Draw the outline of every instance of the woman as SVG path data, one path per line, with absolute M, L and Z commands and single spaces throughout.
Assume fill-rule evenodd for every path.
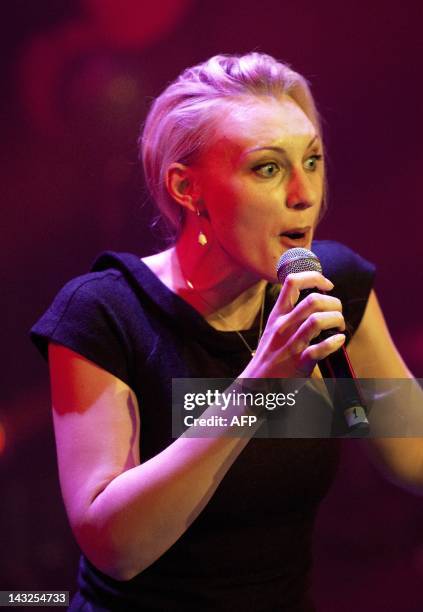
M 241 57 L 218 56 L 185 72 L 154 102 L 140 140 L 147 183 L 162 213 L 175 232 L 175 245 L 141 261 L 134 255 L 103 254 L 91 273 L 69 282 L 31 333 L 44 354 L 48 350 L 51 373 L 54 423 L 62 492 L 71 525 L 82 552 L 78 592 L 71 609 L 214 610 L 312 610 L 308 589 L 311 532 L 316 509 L 334 477 L 338 455 L 337 440 L 266 440 L 224 436 L 171 438 L 171 379 L 184 377 L 281 378 L 318 375 L 317 363 L 345 343 L 345 320 L 353 333 L 348 352 L 359 377 L 405 377 L 410 376 L 391 340 L 372 289 L 373 266 L 340 244 L 315 242 L 313 246 L 333 280 L 313 271 L 289 275 L 275 301 L 271 284 L 277 282 L 275 266 L 282 253 L 294 246 L 310 248 L 318 221 L 323 213 L 324 165 L 321 129 L 309 89 L 303 77 L 265 54 L 252 53 Z M 391 441 L 380 447 L 386 461 L 405 478 L 416 478 L 414 459 L 422 453 L 418 444 L 404 448 Z M 337 328 L 339 332 L 329 339 L 310 344 L 323 329 Z M 296 305 L 301 289 L 332 293 L 314 293 Z M 229 406 L 230 414 L 248 414 L 248 408 Z M 204 414 L 214 413 L 211 405 Z

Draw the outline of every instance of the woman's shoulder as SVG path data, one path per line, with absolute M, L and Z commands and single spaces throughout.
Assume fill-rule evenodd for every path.
M 48 342 L 58 342 L 89 357 L 84 351 L 85 346 L 111 342 L 111 338 L 119 340 L 121 344 L 128 344 L 133 325 L 141 323 L 142 311 L 139 307 L 139 296 L 122 269 L 113 262 L 113 256 L 116 255 L 116 260 L 125 260 L 128 254 L 112 254 L 108 253 L 98 257 L 91 268 L 90 272 L 77 276 L 66 282 L 57 293 L 47 308 L 30 330 L 31 339 L 46 358 Z M 134 263 L 135 254 L 129 258 Z
M 311 247 L 321 262 L 323 274 L 334 283 L 334 289 L 331 293 L 340 299 L 343 305 L 343 312 L 349 331 L 353 334 L 361 322 L 374 283 L 375 265 L 346 245 L 335 241 L 328 240 L 314 241 Z
M 148 272 L 142 264 L 139 256 L 132 253 L 107 251 L 102 253 L 95 259 L 88 272 L 77 276 L 67 281 L 58 291 L 52 303 L 56 311 L 62 311 L 68 307 L 70 302 L 77 301 L 80 309 L 93 302 L 105 304 L 109 302 L 123 305 L 126 296 L 134 295 L 134 283 L 131 283 L 131 275 L 135 270 L 139 289 L 143 285 L 143 277 L 148 277 Z
M 51 326 L 65 320 L 69 320 L 72 316 L 80 321 L 91 318 L 96 319 L 100 312 L 115 310 L 119 312 L 127 300 L 131 298 L 131 290 L 121 271 L 112 268 L 99 271 L 92 271 L 75 277 L 69 280 L 58 290 L 44 314 L 42 318 L 45 322 L 50 321 Z
M 374 273 L 375 269 L 375 265 L 360 254 L 345 244 L 331 240 L 315 240 L 312 244 L 312 249 L 321 261 L 323 270 L 326 276 L 329 272 L 349 272 L 353 271 L 367 273 Z
M 81 307 L 86 300 L 98 300 L 111 296 L 116 295 L 116 286 L 122 284 L 123 275 L 118 269 L 108 269 L 100 271 L 91 271 L 74 277 L 67 281 L 57 292 L 53 300 L 52 305 L 54 305 L 56 310 L 64 310 L 72 300 L 82 300 Z

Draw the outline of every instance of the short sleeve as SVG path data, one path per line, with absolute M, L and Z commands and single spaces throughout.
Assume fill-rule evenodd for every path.
M 335 286 L 331 293 L 340 299 L 343 305 L 343 312 L 351 338 L 358 328 L 364 314 L 374 282 L 376 269 L 374 265 L 348 247 L 335 241 L 316 241 L 312 247 L 322 263 L 323 274 L 331 280 Z
M 103 272 L 90 273 L 71 280 L 58 293 L 51 305 L 30 330 L 30 337 L 43 356 L 48 359 L 48 342 L 58 343 L 80 354 L 120 379 L 130 385 L 131 358 L 132 350 L 127 322 L 125 320 L 125 306 L 127 287 L 120 273 L 114 270 Z

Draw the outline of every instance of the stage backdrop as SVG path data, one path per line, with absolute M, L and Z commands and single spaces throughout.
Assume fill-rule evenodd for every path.
M 2 243 L 4 255 L 0 262 L 2 285 L 2 393 L 0 399 L 0 471 L 2 479 L 0 589 L 74 589 L 78 552 L 66 523 L 57 480 L 50 414 L 47 368 L 28 341 L 27 331 L 66 280 L 87 271 L 96 254 L 103 249 L 133 251 L 145 256 L 162 246 L 160 235 L 149 228 L 155 212 L 146 192 L 137 159 L 136 138 L 151 99 L 185 67 L 216 54 L 262 50 L 288 62 L 310 80 L 323 118 L 328 155 L 329 210 L 317 237 L 340 240 L 377 264 L 377 290 L 394 338 L 415 375 L 423 377 L 422 266 L 423 253 L 421 188 L 422 134 L 421 107 L 423 62 L 420 7 L 410 0 L 343 3 L 335 0 L 320 3 L 307 1 L 262 3 L 251 0 L 163 0 L 156 2 L 121 0 L 38 0 L 34 2 L 3 2 L 1 7 L 2 53 L 1 139 Z M 343 461 L 336 484 L 323 506 L 317 529 L 315 591 L 320 610 L 349 612 L 356 609 L 407 612 L 423 609 L 423 517 L 421 500 L 389 483 L 375 470 L 359 442 L 344 445 Z

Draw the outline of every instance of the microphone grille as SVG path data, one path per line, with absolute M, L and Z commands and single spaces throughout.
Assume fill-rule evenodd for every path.
M 293 248 L 286 251 L 280 258 L 277 265 L 277 275 L 280 283 L 283 284 L 288 274 L 306 271 L 316 271 L 322 274 L 322 267 L 318 258 L 312 251 L 302 248 Z

